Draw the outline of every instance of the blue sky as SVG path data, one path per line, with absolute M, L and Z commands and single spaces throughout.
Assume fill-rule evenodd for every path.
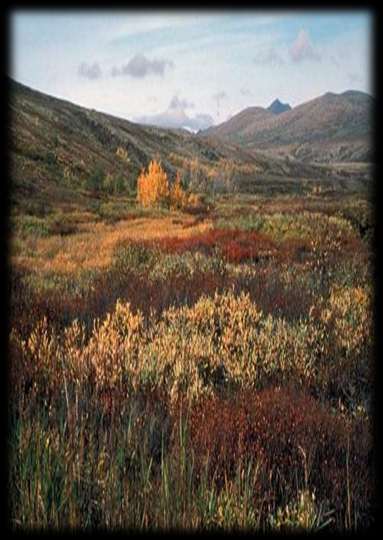
M 183 126 L 194 130 L 219 123 L 248 106 L 267 106 L 276 98 L 295 106 L 330 91 L 338 93 L 350 89 L 372 93 L 372 16 L 367 10 L 319 11 L 200 11 L 81 11 L 37 10 L 13 10 L 10 16 L 10 74 L 14 79 L 31 87 L 78 104 L 135 121 L 173 126 Z

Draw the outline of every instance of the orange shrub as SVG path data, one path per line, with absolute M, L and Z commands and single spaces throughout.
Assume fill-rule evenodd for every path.
M 166 173 L 162 168 L 160 163 L 155 160 L 152 160 L 149 165 L 147 173 L 143 170 L 140 175 L 137 182 L 137 199 L 143 206 L 147 207 L 155 205 L 164 204 L 168 203 L 170 194 L 168 181 Z

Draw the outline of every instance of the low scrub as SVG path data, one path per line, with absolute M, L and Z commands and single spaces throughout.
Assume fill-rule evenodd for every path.
M 350 511 L 361 521 L 370 510 L 372 480 L 370 464 L 372 455 L 372 441 L 368 426 L 355 422 L 347 424 L 341 418 L 337 418 L 325 407 L 311 397 L 292 388 L 284 389 L 273 387 L 258 393 L 248 392 L 225 399 L 218 397 L 203 399 L 192 411 L 189 418 L 191 451 L 195 457 L 196 469 L 202 471 L 208 467 L 211 480 L 223 487 L 227 481 L 235 477 L 237 465 L 251 459 L 258 467 L 253 487 L 254 506 L 263 507 L 264 519 L 295 499 L 298 490 L 314 493 L 316 499 L 323 502 L 331 501 L 329 507 L 333 512 L 333 520 L 338 528 L 342 528 L 350 517 Z M 298 520 L 293 525 L 300 526 Z

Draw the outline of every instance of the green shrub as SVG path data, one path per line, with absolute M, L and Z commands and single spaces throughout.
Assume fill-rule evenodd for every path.
M 232 218 L 226 218 L 222 217 L 215 224 L 217 228 L 228 229 L 226 228 L 238 229 L 246 231 L 261 231 L 265 223 L 265 218 L 258 214 L 247 214 Z

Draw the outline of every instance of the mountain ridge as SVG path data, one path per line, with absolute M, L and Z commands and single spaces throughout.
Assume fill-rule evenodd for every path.
M 224 123 L 207 129 L 201 135 L 216 136 L 223 140 L 236 143 L 248 150 L 262 150 L 277 155 L 294 157 L 306 161 L 328 162 L 335 161 L 369 161 L 371 157 L 371 117 L 373 105 L 373 97 L 363 92 L 351 90 L 338 94 L 329 92 L 280 114 L 273 114 L 270 110 L 259 107 L 246 108 Z

